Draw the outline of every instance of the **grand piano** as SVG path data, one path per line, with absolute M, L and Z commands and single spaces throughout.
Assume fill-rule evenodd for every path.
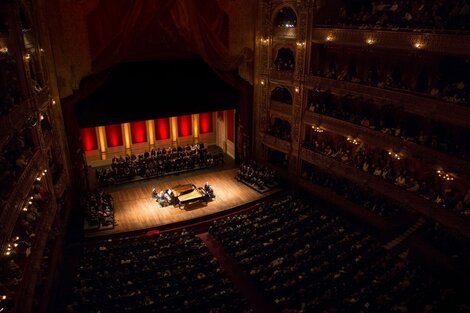
M 178 205 L 179 208 L 185 207 L 190 204 L 198 202 L 204 202 L 207 204 L 210 198 L 208 194 L 204 190 L 202 187 L 197 187 L 193 184 L 186 184 L 182 185 L 178 185 L 172 188 L 173 195 L 174 205 Z

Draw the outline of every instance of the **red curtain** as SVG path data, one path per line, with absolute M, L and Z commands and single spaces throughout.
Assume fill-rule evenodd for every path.
M 169 118 L 161 118 L 155 120 L 155 139 L 158 140 L 162 140 L 169 139 L 170 137 Z
M 94 127 L 89 127 L 91 128 L 84 128 L 80 129 L 80 134 L 82 138 L 83 147 L 84 151 L 90 151 L 98 149 L 97 139 L 96 135 L 96 131 Z
M 114 125 L 109 125 L 105 126 L 107 145 L 109 147 L 123 146 L 123 142 L 121 124 L 112 124 Z
M 227 134 L 227 139 L 232 142 L 235 142 L 235 110 L 227 110 L 226 113 L 227 118 L 226 122 Z
M 200 133 L 203 134 L 209 133 L 213 132 L 212 119 L 212 113 L 202 113 L 200 114 L 199 115 L 199 121 Z
M 161 0 L 157 1 L 143 0 L 101 0 L 94 10 L 87 16 L 87 21 L 93 71 L 98 72 L 122 61 L 152 59 L 198 55 L 213 67 L 222 70 L 229 70 L 236 69 L 243 59 L 243 55 L 232 56 L 227 48 L 228 28 L 228 18 L 225 13 L 218 5 L 216 0 L 195 1 L 191 0 Z
M 178 116 L 177 120 L 178 124 L 178 135 L 179 137 L 183 137 L 192 135 L 192 122 L 191 115 L 186 115 L 182 116 Z
M 136 122 L 131 122 L 130 125 L 131 125 L 132 143 L 142 143 L 147 141 L 147 133 L 146 122 L 144 121 L 140 121 Z

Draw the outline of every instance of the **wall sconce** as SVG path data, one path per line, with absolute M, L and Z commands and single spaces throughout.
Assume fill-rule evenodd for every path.
M 263 87 L 265 85 L 265 81 L 263 80 L 261 80 L 260 83 Z
M 332 42 L 334 39 L 335 38 L 331 35 L 327 35 L 326 40 L 328 42 Z
M 312 125 L 311 127 L 314 131 L 318 133 L 323 133 L 321 132 L 325 131 L 318 126 Z
M 455 178 L 451 175 L 447 173 L 446 173 L 442 170 L 437 170 L 436 172 L 440 178 L 441 178 L 448 181 L 453 181 L 454 179 Z
M 4 54 L 8 54 L 8 49 L 5 45 L 5 47 L 1 47 L 0 49 L 0 53 Z
M 358 145 L 360 141 L 358 140 L 360 139 L 355 139 L 349 136 L 347 137 L 347 141 L 351 143 L 351 144 Z
M 52 100 L 52 104 L 55 105 L 56 103 L 56 102 L 53 98 Z
M 40 48 L 40 52 L 43 52 L 46 51 L 42 48 Z
M 261 38 L 260 40 L 263 45 L 265 45 L 269 44 L 269 38 Z
M 414 46 L 416 49 L 420 49 L 424 48 L 424 44 L 422 42 L 418 41 L 417 40 L 414 44 Z
M 398 160 L 402 159 L 401 158 L 399 155 L 399 154 L 392 152 L 394 151 L 389 151 L 388 154 L 389 155 L 394 158 Z
M 31 57 L 32 56 L 28 53 L 27 52 L 24 56 L 24 60 L 28 61 Z
M 372 45 L 375 44 L 376 41 L 372 38 L 368 38 L 366 41 L 366 42 L 368 45 Z
M 304 41 L 302 42 L 297 42 L 296 45 L 300 48 L 305 47 L 306 46 L 306 42 Z
M 296 93 L 299 93 L 300 92 L 300 88 L 296 86 L 295 89 L 294 89 Z

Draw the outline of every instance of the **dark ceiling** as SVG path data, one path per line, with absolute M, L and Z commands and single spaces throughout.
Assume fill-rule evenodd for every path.
M 106 81 L 92 94 L 77 104 L 76 111 L 79 127 L 89 127 L 174 116 L 237 108 L 239 101 L 239 94 L 238 90 L 227 84 L 205 63 L 200 59 L 180 59 L 173 60 L 142 62 L 130 62 L 117 65 L 110 69 Z

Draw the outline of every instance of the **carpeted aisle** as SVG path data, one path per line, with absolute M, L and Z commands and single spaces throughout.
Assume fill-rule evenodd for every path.
M 238 290 L 248 301 L 252 309 L 257 313 L 267 313 L 276 312 L 275 309 L 274 304 L 267 299 L 265 297 L 255 286 L 248 276 L 224 250 L 223 246 L 209 234 L 206 232 L 198 235 L 206 245 L 208 249 L 217 260 L 222 268 L 224 269 Z

